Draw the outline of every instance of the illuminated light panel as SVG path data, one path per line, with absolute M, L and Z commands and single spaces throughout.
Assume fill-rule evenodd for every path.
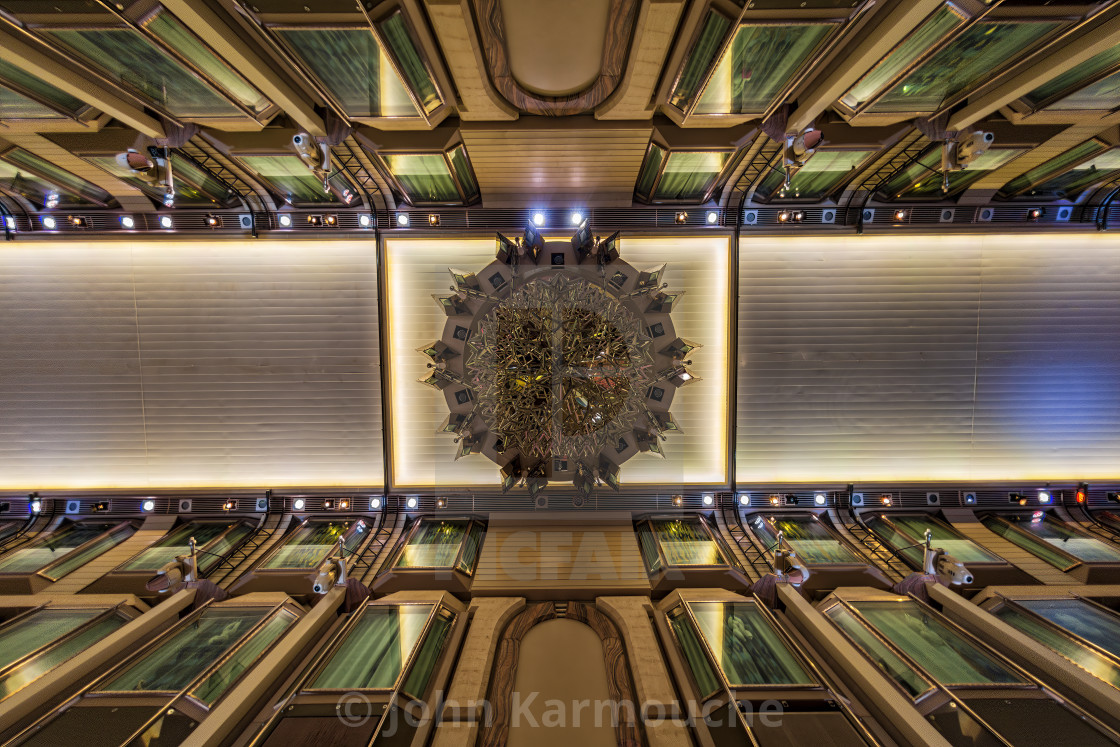
M 430 296 L 446 292 L 451 282 L 447 267 L 473 271 L 488 265 L 494 258 L 494 238 L 474 240 L 390 238 L 386 240 L 387 354 L 383 363 L 389 374 L 390 412 L 409 414 L 405 417 L 391 416 L 393 470 L 397 487 L 498 486 L 494 464 L 487 458 L 475 455 L 456 460 L 452 439 L 434 433 L 448 414 L 444 393 L 417 383 L 429 373 L 426 357 L 417 353 L 416 348 L 441 337 L 447 317 Z M 673 311 L 676 336 L 704 344 L 690 369 L 698 378 L 688 384 L 687 395 L 673 399 L 672 412 L 683 432 L 665 443 L 665 457 L 643 452 L 626 461 L 621 470 L 623 484 L 720 484 L 726 482 L 727 368 L 729 239 L 720 236 L 675 238 L 623 237 L 622 258 L 639 270 L 667 264 L 666 282 L 687 294 Z M 568 240 L 570 235 L 546 236 L 547 240 Z

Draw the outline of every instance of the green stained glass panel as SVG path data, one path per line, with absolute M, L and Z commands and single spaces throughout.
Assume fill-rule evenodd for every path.
M 288 612 L 282 612 L 271 619 L 231 656 L 192 690 L 192 694 L 204 703 L 211 706 L 230 688 L 245 671 L 252 667 L 270 645 L 282 635 L 295 621 L 296 617 Z
M 285 541 L 282 546 L 263 563 L 262 569 L 313 569 L 319 566 L 338 542 L 340 537 L 344 536 L 354 522 L 349 520 L 333 521 L 321 520 L 305 522 Z M 365 536 L 364 531 L 355 531 L 346 539 L 345 550 L 354 552 Z
M 773 547 L 777 542 L 777 531 L 781 531 L 784 537 L 799 558 L 804 562 L 812 564 L 838 564 L 847 563 L 856 564 L 865 562 L 839 541 L 824 527 L 819 519 L 807 516 L 766 516 L 756 515 L 750 523 L 751 528 L 768 547 Z
M 240 203 L 235 194 L 207 171 L 191 161 L 173 153 L 170 158 L 175 190 L 175 205 L 181 207 L 210 207 L 217 206 L 228 207 Z M 143 192 L 158 203 L 162 204 L 164 193 L 162 188 L 149 184 L 135 177 L 111 156 L 88 156 L 84 160 L 102 169 Z
M 50 108 L 5 87 L 0 87 L 0 121 L 24 120 L 31 119 L 64 119 L 65 116 Z
M 52 563 L 65 557 L 80 546 L 92 540 L 116 526 L 117 522 L 84 522 L 69 525 L 28 546 L 16 550 L 6 555 L 0 562 L 0 573 L 32 573 Z M 104 546 L 101 552 L 109 548 Z
M 709 648 L 732 687 L 759 685 L 816 685 L 816 681 L 810 676 L 754 603 L 694 602 L 688 604 Z
M 709 11 L 705 19 L 695 46 L 690 50 L 679 78 L 669 98 L 669 103 L 681 110 L 687 109 L 699 91 L 705 76 L 719 52 L 725 37 L 732 24 L 730 19 L 714 11 Z
M 1065 570 L 1077 565 L 1077 561 L 1059 552 L 1041 539 L 1030 534 L 1021 534 L 1014 526 L 1010 526 L 991 516 L 983 518 L 983 523 L 992 531 L 1040 558 L 1046 562 L 1060 569 Z M 1015 517 L 1003 517 L 1010 520 Z
M 199 550 L 229 528 L 232 522 L 216 522 L 212 523 L 196 522 L 189 522 L 179 526 L 121 566 L 118 571 L 156 571 L 179 556 L 189 553 L 189 540 L 194 536 Z
M 1120 616 L 1080 599 L 1030 599 L 1016 600 L 1019 605 L 1116 656 L 1120 656 Z
M 781 89 L 835 28 L 832 24 L 744 25 L 739 26 L 731 44 L 716 67 L 694 111 L 700 114 L 728 114 L 761 113 L 771 105 Z
M 129 523 L 117 528 L 81 549 L 73 552 L 52 566 L 43 570 L 41 574 L 55 581 L 82 567 L 88 562 L 131 537 L 135 531 L 135 527 Z
M 66 93 L 11 63 L 0 59 L 0 79 L 34 94 L 39 98 L 50 103 L 65 112 L 75 114 L 86 106 L 82 101 Z M 0 110 L 0 118 L 5 118 L 5 110 Z M 6 118 L 17 118 L 8 111 Z M 59 116 L 53 112 L 53 116 Z M 34 105 L 41 107 L 38 103 Z
M 408 84 L 427 114 L 434 111 L 443 103 L 432 79 L 409 32 L 402 13 L 398 10 L 386 19 L 377 24 L 399 65 L 404 79 Z
M 358 117 L 419 117 L 418 113 L 403 83 L 369 29 L 356 28 L 295 28 L 277 29 L 277 34 L 287 42 L 312 72 L 324 85 L 348 115 Z
M 467 521 L 434 521 L 424 520 L 419 528 L 409 539 L 395 565 L 400 568 L 416 568 L 453 567 L 466 532 Z
M 689 620 L 687 615 L 682 608 L 669 614 L 669 623 L 676 636 L 700 692 L 701 697 L 707 697 L 718 691 L 720 684 L 718 676 L 705 653 L 704 648 L 698 633 Z
M 1025 193 L 1034 196 L 1038 195 L 1056 198 L 1076 199 L 1084 189 L 1116 177 L 1120 167 L 1120 149 L 1114 149 L 1030 189 Z
M 368 606 L 353 629 L 310 686 L 311 689 L 389 689 L 393 688 L 421 634 L 434 605 L 419 604 L 396 606 Z
M 676 201 L 700 201 L 708 194 L 729 158 L 729 154 L 725 152 L 703 152 L 673 151 L 668 154 L 661 178 L 656 189 L 654 199 Z
M 911 600 L 895 602 L 857 602 L 852 605 L 869 624 L 901 650 L 937 681 L 952 686 L 975 684 L 1026 684 L 1025 680 L 978 646 L 965 639 L 956 631 Z
M 841 98 L 841 102 L 853 110 L 879 92 L 931 47 L 951 31 L 964 22 L 964 18 L 944 5 L 862 78 Z
M 22 180 L 32 186 L 32 193 L 45 195 L 48 191 L 59 193 L 61 206 L 97 203 L 105 205 L 115 205 L 115 201 L 108 192 L 86 180 L 73 174 L 30 152 L 19 148 L 13 148 L 5 153 L 2 157 L 14 170 L 0 164 L 0 178 L 7 182 L 6 175 L 10 173 L 13 180 Z
M 895 197 L 893 187 L 904 190 L 897 197 L 936 198 L 951 196 L 964 190 L 990 172 L 1004 165 L 1025 152 L 1025 149 L 992 149 L 980 156 L 965 169 L 949 173 L 949 191 L 942 190 L 941 157 L 940 148 L 935 148 L 919 159 L 918 163 L 909 165 L 902 173 L 891 180 L 886 191 Z
M 1031 638 L 1054 651 L 1091 674 L 1120 689 L 1120 666 L 1100 653 L 1078 641 L 1060 633 L 1032 616 L 1025 614 L 1009 605 L 1004 605 L 994 613 L 997 617 Z
M 285 156 L 245 156 L 240 159 L 246 166 L 267 182 L 291 203 L 327 204 L 336 202 L 334 195 L 324 190 L 322 180 L 314 175 L 296 155 Z
M 0 669 L 1 669 L 79 628 L 105 611 L 104 609 L 58 610 L 47 608 L 32 613 L 0 630 Z
M 638 539 L 643 558 L 646 564 L 648 571 L 652 573 L 658 571 L 662 566 L 656 541 L 653 535 L 653 531 L 646 522 L 642 522 L 637 528 Z
M 442 608 L 437 614 L 415 657 L 408 675 L 402 685 L 402 692 L 417 698 L 423 698 L 430 680 L 434 672 L 444 645 L 451 631 L 455 615 Z
M 891 515 L 889 523 L 876 516 L 867 519 L 867 525 L 890 544 L 917 567 L 921 566 L 923 552 L 921 547 L 906 547 L 923 540 L 927 529 L 932 533 L 934 547 L 943 548 L 951 555 L 965 563 L 974 562 L 1002 562 L 1002 559 L 962 536 L 956 530 L 925 515 L 915 514 L 911 515 Z M 893 530 L 892 525 L 902 532 Z
M 726 561 L 722 555 L 717 545 L 701 525 L 699 519 L 656 520 L 652 522 L 668 566 L 698 566 L 725 565 Z
M 157 691 L 178 692 L 200 676 L 238 643 L 270 611 L 268 607 L 245 608 L 215 607 L 204 611 L 200 618 L 193 620 L 125 670 L 100 690 L 110 692 Z
M 759 188 L 759 194 L 774 199 L 786 198 L 821 199 L 842 181 L 852 175 L 857 166 L 865 161 L 873 152 L 865 150 L 856 151 L 834 150 L 826 150 L 817 151 L 793 176 L 788 188 L 783 186 L 784 176 L 782 171 L 772 170 L 765 178 Z
M 643 163 L 636 185 L 636 191 L 641 195 L 648 197 L 656 180 L 661 163 L 667 152 L 656 145 L 651 145 L 648 153 Z
M 1086 110 L 1093 111 L 1106 110 L 1110 111 L 1120 106 L 1120 71 L 1084 88 L 1048 106 L 1047 110 L 1069 111 L 1074 110 Z
M 460 185 L 467 199 L 471 199 L 479 194 L 479 190 L 476 178 L 467 157 L 465 148 L 462 146 L 458 146 L 451 151 L 450 155 L 451 161 Z
M 56 667 L 84 651 L 91 646 L 105 638 L 125 624 L 126 620 L 119 615 L 114 614 L 92 625 L 87 629 L 68 639 L 55 645 L 0 677 L 0 701 L 17 692 Z
M 872 105 L 870 112 L 932 112 L 938 110 L 949 100 L 987 78 L 1012 60 L 1016 59 L 1061 25 L 1057 22 L 1007 23 L 980 22 L 970 28 L 897 84 Z
M 1036 516 L 1032 514 L 1017 514 L 1003 517 L 1037 541 L 1059 549 L 1084 562 L 1120 562 L 1120 548 L 1093 537 L 1076 532 L 1063 523 L 1049 516 Z M 1068 561 L 1063 561 L 1063 565 L 1068 565 Z
M 1066 91 L 1082 85 L 1084 81 L 1095 78 L 1116 65 L 1120 65 L 1120 45 L 1114 45 L 1107 50 L 1074 67 L 1069 70 L 1054 77 L 1028 94 L 1026 98 L 1036 105 L 1040 104 L 1061 94 Z M 1068 106 L 1068 108 L 1109 109 L 1116 105 L 1115 99 L 1111 105 L 1106 99 L 1087 101 L 1088 106 Z M 1085 97 L 1085 93 L 1079 92 L 1069 97 L 1079 104 Z M 1081 90 L 1085 91 L 1097 84 L 1091 84 Z M 1061 101 L 1057 108 L 1066 108 Z M 1115 81 L 1113 85 L 1120 85 L 1120 81 Z M 1120 76 L 1114 75 L 1109 77 L 1120 78 Z
M 1031 169 L 1007 183 L 1001 191 L 1007 194 L 1014 194 L 1022 191 L 1032 184 L 1039 182 L 1058 171 L 1063 170 L 1071 164 L 1084 159 L 1107 148 L 1108 147 L 1095 140 L 1089 140 Z
M 851 640 L 859 648 L 886 674 L 902 686 L 911 697 L 915 697 L 931 689 L 933 685 L 908 663 L 900 657 L 888 646 L 876 637 L 863 623 L 844 606 L 838 604 L 829 608 L 825 613 Z
M 400 184 L 411 202 L 416 203 L 441 203 L 462 201 L 447 162 L 442 154 L 387 154 L 383 157 L 390 171 Z
M 457 566 L 458 570 L 468 574 L 472 574 L 474 570 L 478 557 L 479 550 L 485 531 L 481 524 L 474 522 L 471 526 L 463 546 L 463 550 L 459 564 Z
M 271 106 L 270 102 L 252 87 L 248 82 L 214 54 L 196 37 L 168 13 L 160 11 L 145 24 L 147 29 L 172 49 L 198 67 L 205 75 L 246 108 L 259 115 Z
M 185 117 L 226 116 L 238 116 L 242 113 L 230 102 L 213 90 L 192 72 L 132 28 L 89 30 L 55 30 L 42 32 L 87 59 L 91 65 L 99 68 L 121 85 L 132 90 L 173 115 Z

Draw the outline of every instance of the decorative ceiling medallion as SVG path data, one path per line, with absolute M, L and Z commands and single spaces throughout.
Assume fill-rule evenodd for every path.
M 687 357 L 699 344 L 676 337 L 670 313 L 683 294 L 666 290 L 665 265 L 640 271 L 619 258 L 619 233 L 605 239 L 593 238 L 586 222 L 569 242 L 545 242 L 533 226 L 527 228 L 524 237 L 513 241 L 498 233 L 496 260 L 477 273 L 451 269 L 452 294 L 433 296 L 448 317 L 441 339 L 418 350 L 430 358 L 429 374 L 420 381 L 444 392 L 450 414 L 438 431 L 453 435 L 458 446 L 455 459 L 479 453 L 499 465 L 503 492 L 523 482 L 533 497 L 550 482 L 571 482 L 584 497 L 600 482 L 619 490 L 621 464 L 642 450 L 662 454 L 668 432 L 681 430 L 669 411 L 676 390 L 696 380 Z

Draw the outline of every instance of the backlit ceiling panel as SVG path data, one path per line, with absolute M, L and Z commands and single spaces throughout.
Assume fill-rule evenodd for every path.
M 418 382 L 432 377 L 432 358 L 417 351 L 445 337 L 448 317 L 432 295 L 448 295 L 455 283 L 449 269 L 477 273 L 494 261 L 495 240 L 421 240 L 389 239 L 386 244 L 386 269 L 388 280 L 388 363 L 390 367 L 394 483 L 401 487 L 476 486 L 499 487 L 500 477 L 493 457 L 474 452 L 460 457 L 462 444 L 450 433 L 437 433 L 456 409 L 448 397 L 461 387 L 435 388 Z M 727 238 L 633 239 L 622 237 L 620 258 L 635 271 L 652 270 L 666 264 L 660 282 L 684 294 L 673 307 L 674 337 L 699 343 L 704 347 L 687 356 L 692 362 L 687 369 L 698 378 L 679 390 L 672 402 L 672 417 L 681 430 L 668 432 L 661 455 L 644 451 L 626 459 L 621 476 L 622 485 L 677 483 L 721 483 L 726 481 L 728 288 L 728 242 Z M 614 268 L 609 265 L 599 281 L 605 284 L 613 277 Z M 546 251 L 539 266 L 548 268 L 552 252 Z M 655 340 L 656 349 L 669 345 L 672 339 Z M 509 323 L 521 324 L 525 321 L 513 314 Z M 545 237 L 567 243 L 566 235 Z M 565 270 L 557 269 L 553 276 L 565 276 Z M 479 275 L 480 285 L 489 280 Z

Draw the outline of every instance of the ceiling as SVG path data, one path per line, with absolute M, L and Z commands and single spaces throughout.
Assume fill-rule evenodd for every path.
M 1098 206 L 1120 185 L 1120 3 L 1031 0 L 587 0 L 566 4 L 501 0 L 142 0 L 0 0 L 0 203 L 15 225 L 38 230 L 49 213 L 187 215 L 233 210 L 273 215 L 310 209 L 385 215 L 402 208 L 493 210 L 709 206 L 739 221 L 744 209 L 855 208 L 883 204 L 900 208 L 997 206 L 1000 210 Z M 941 142 L 976 129 L 994 133 L 991 149 L 942 186 Z M 170 160 L 173 205 L 165 207 L 166 169 L 148 182 L 116 161 L 128 149 Z M 813 127 L 823 133 L 823 143 L 785 183 L 786 138 Z M 317 175 L 298 158 L 291 138 L 300 131 L 330 148 L 330 172 Z

